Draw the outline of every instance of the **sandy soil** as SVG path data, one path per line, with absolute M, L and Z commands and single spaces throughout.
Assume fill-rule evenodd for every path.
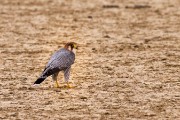
M 41 119 L 60 119 L 65 120 L 69 119 L 76 120 L 87 120 L 91 119 L 96 120 L 107 120 L 111 119 L 115 120 L 132 119 L 147 119 L 151 120 L 156 119 L 161 119 L 175 120 L 180 119 L 180 0 L 88 0 L 53 0 L 55 1 L 47 0 L 0 0 L 0 91 L 0 119 L 19 119 L 28 120 L 32 119 L 36 120 Z M 62 47 L 67 41 L 74 41 L 80 44 L 80 48 L 77 52 L 76 62 L 73 66 L 72 75 L 72 80 L 75 87 L 71 89 L 63 88 L 52 88 L 53 83 L 50 77 L 37 88 L 31 86 L 40 74 L 52 53 Z M 58 76 L 62 86 L 64 86 L 64 81 L 62 76 Z

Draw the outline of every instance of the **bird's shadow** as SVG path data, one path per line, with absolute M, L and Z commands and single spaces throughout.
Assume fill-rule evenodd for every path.
M 58 88 L 50 86 L 49 87 L 39 86 L 24 86 L 17 89 L 19 90 L 23 90 L 21 91 L 25 90 L 34 91 L 44 90 L 48 90 L 49 91 L 50 90 L 58 92 L 58 91 L 61 92 L 59 91 L 64 90 L 75 89 L 76 87 L 77 86 L 72 86 L 74 87 L 70 88 L 65 85 L 59 87 Z

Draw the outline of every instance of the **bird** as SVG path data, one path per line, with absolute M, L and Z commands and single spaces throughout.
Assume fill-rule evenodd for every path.
M 78 49 L 77 43 L 73 42 L 69 42 L 64 45 L 64 48 L 62 48 L 57 51 L 53 54 L 45 67 L 45 68 L 39 78 L 35 81 L 33 85 L 36 85 L 41 83 L 48 77 L 52 75 L 53 82 L 54 80 L 55 82 L 55 87 L 59 88 L 60 87 L 57 80 L 58 75 L 60 71 L 63 71 L 64 73 L 64 77 L 66 84 L 67 82 L 67 87 L 69 88 L 73 87 L 69 84 L 70 72 L 72 63 L 73 64 L 74 64 L 75 58 L 75 53 L 76 49 Z

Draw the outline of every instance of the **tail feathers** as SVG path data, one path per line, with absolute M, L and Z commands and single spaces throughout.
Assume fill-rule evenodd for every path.
M 41 77 L 37 79 L 34 83 L 35 84 L 39 84 L 45 80 L 47 78 L 45 77 Z

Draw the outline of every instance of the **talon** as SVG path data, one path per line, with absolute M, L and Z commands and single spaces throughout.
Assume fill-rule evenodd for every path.
M 58 81 L 56 81 L 54 87 L 56 88 L 60 88 Z
M 68 83 L 67 82 L 67 87 L 70 88 L 74 88 L 74 86 L 73 86 Z

